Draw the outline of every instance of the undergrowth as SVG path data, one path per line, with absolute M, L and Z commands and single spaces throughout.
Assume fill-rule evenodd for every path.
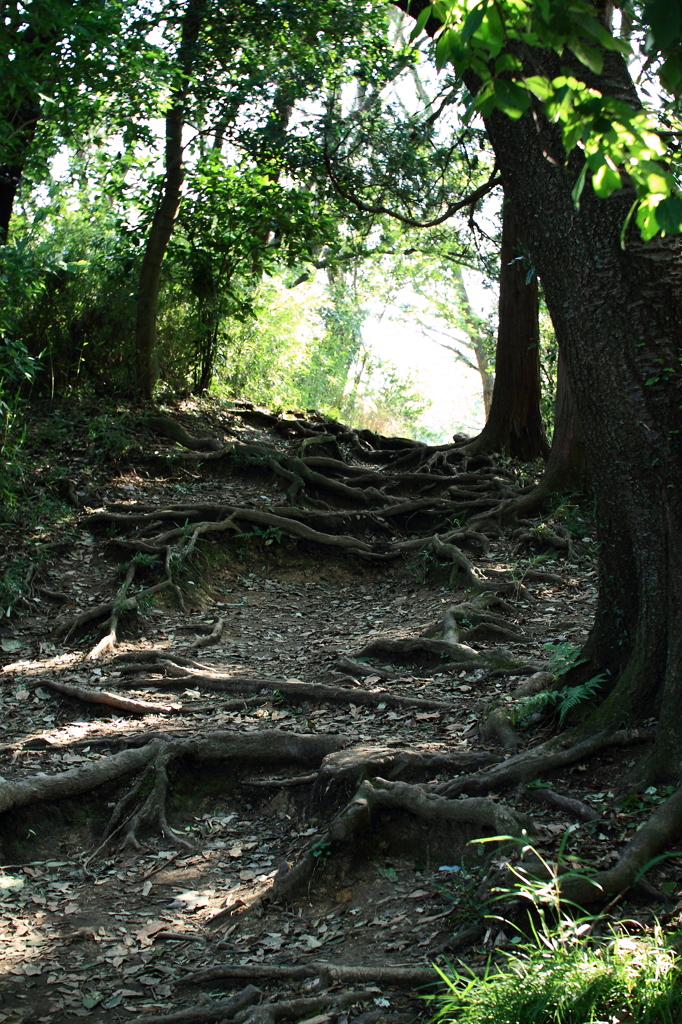
M 515 885 L 498 889 L 498 899 L 521 898 L 532 911 L 530 940 L 501 915 L 492 919 L 516 930 L 513 950 L 503 952 L 504 962 L 488 963 L 482 975 L 452 967 L 446 972 L 436 967 L 447 987 L 446 992 L 429 998 L 435 1024 L 621 1024 L 678 1024 L 682 1016 L 682 986 L 680 982 L 680 959 L 658 924 L 646 932 L 638 923 L 636 934 L 628 934 L 626 921 L 609 927 L 605 915 L 588 915 L 574 905 L 567 905 L 561 898 L 558 864 L 550 864 L 541 857 L 550 881 L 534 880 L 518 867 L 511 869 L 516 877 Z M 531 847 L 522 850 L 540 856 Z

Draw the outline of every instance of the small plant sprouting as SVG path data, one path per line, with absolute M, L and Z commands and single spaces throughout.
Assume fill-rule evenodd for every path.
M 572 669 L 580 665 L 585 663 L 587 659 L 582 656 L 582 649 L 579 645 L 569 642 L 563 642 L 558 644 L 550 643 L 543 644 L 543 648 L 550 652 L 547 664 L 547 670 L 557 676 L 562 676 Z

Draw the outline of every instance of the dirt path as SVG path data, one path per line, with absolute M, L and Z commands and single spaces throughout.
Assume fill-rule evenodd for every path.
M 542 776 L 553 790 L 595 809 L 590 823 L 573 808 L 540 804 L 527 786 L 478 794 L 477 820 L 449 820 L 441 815 L 476 801 L 438 798 L 439 787 L 511 757 L 502 730 L 480 724 L 547 660 L 546 643 L 580 643 L 588 633 L 594 594 L 591 538 L 579 536 L 543 565 L 513 532 L 490 531 L 485 551 L 471 557 L 481 580 L 516 578 L 523 581 L 504 596 L 504 659 L 493 620 L 490 639 L 463 639 L 458 630 L 477 627 L 460 614 L 455 632 L 410 652 L 403 641 L 420 639 L 450 608 L 471 600 L 471 592 L 430 549 L 408 549 L 401 558 L 371 561 L 269 527 L 240 524 L 227 535 L 206 534 L 173 574 L 170 585 L 126 613 L 120 540 L 132 536 L 139 556 L 152 532 L 122 533 L 97 510 L 121 516 L 191 505 L 269 512 L 283 507 L 282 478 L 261 464 L 226 468 L 218 461 L 190 461 L 178 446 L 147 433 L 108 467 L 76 433 L 61 472 L 85 507 L 48 526 L 37 523 L 8 537 L 5 564 L 21 555 L 34 566 L 23 594 L 0 628 L 3 655 L 0 789 L 8 794 L 0 827 L 4 867 L 0 873 L 0 1022 L 63 1022 L 80 1016 L 108 1022 L 186 1012 L 179 1020 L 409 1021 L 425 1014 L 418 994 L 432 964 L 462 957 L 474 969 L 513 938 L 510 930 L 482 916 L 481 883 L 489 868 L 487 849 L 468 840 L 494 834 L 503 814 L 532 817 L 535 846 L 549 854 L 569 828 L 572 851 L 604 867 L 661 794 L 651 793 L 624 810 L 610 805 L 633 750 L 620 744 Z M 172 410 L 193 436 L 210 435 L 219 442 L 294 450 L 262 413 L 225 416 L 187 407 Z M 16 802 L 17 783 L 46 785 L 70 770 L 111 773 L 97 785 L 55 800 Z M 379 551 L 380 524 L 370 524 L 363 509 L 326 497 L 295 507 L 361 524 L 346 535 Z M 117 645 L 92 658 L 106 615 L 65 632 L 90 609 L 118 601 Z M 519 749 L 552 736 L 557 720 L 539 712 L 520 718 Z M 163 813 L 130 825 L 134 806 L 164 776 Z M 44 441 L 44 421 L 35 420 L 36 478 L 53 472 L 55 454 Z M 68 696 L 67 688 L 142 702 L 137 713 Z M 149 760 L 124 777 L 111 775 L 113 758 L 145 756 L 155 742 L 165 761 Z M 158 584 L 158 558 L 136 561 L 135 592 Z M 377 777 L 379 804 L 361 807 L 351 802 L 363 779 Z M 111 811 L 117 815 L 110 844 L 101 842 Z M 453 658 L 460 647 L 474 653 L 463 668 Z M 220 1002 L 242 992 L 235 1005 Z

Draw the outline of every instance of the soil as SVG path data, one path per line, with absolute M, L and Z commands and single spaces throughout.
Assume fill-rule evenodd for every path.
M 472 558 L 477 572 L 499 570 L 523 577 L 523 588 L 507 596 L 506 622 L 519 636 L 503 643 L 511 662 L 462 668 L 446 657 L 363 658 L 357 654 L 376 640 L 403 640 L 422 636 L 466 591 L 434 557 L 420 550 L 390 561 L 370 561 L 284 534 L 256 529 L 204 538 L 173 577 L 184 599 L 184 612 L 169 588 L 122 615 L 115 648 L 92 660 L 89 656 L 104 631 L 102 617 L 64 634 L 58 625 L 99 604 L 114 601 L 122 583 L 122 553 L 111 530 L 90 518 L 98 510 L 126 511 L 181 502 L 266 510 L 283 505 L 281 481 L 263 466 L 227 470 L 143 429 L 137 412 L 94 401 L 90 408 L 36 407 L 25 443 L 34 463 L 24 480 L 27 513 L 6 515 L 3 562 L 6 578 L 20 581 L 0 629 L 2 652 L 1 782 L 35 779 L 94 764 L 155 734 L 171 738 L 271 731 L 330 738 L 357 752 L 412 750 L 427 760 L 435 754 L 485 755 L 501 762 L 510 752 L 479 729 L 491 704 L 501 706 L 535 670 L 545 667 L 553 645 L 584 642 L 590 627 L 595 595 L 594 528 L 585 509 L 563 505 L 542 527 L 572 541 L 564 548 L 518 550 L 519 530 L 493 531 L 487 552 Z M 391 983 L 380 975 L 385 967 L 426 969 L 459 960 L 475 971 L 513 945 L 515 934 L 481 898 L 483 878 L 513 854 L 509 845 L 469 843 L 487 832 L 476 826 L 443 822 L 428 826 L 404 809 L 382 809 L 352 843 L 329 845 L 328 823 L 357 789 L 327 799 L 316 785 L 319 763 L 204 761 L 189 754 L 173 763 L 167 806 L 170 837 L 150 829 L 125 848 L 102 839 L 108 817 L 132 780 L 119 779 L 77 796 L 13 807 L 0 817 L 0 961 L 0 1022 L 125 1021 L 141 1015 L 150 1021 L 197 1005 L 195 1020 L 219 1020 L 210 1007 L 251 982 L 273 1003 L 324 994 L 320 1009 L 306 1002 L 290 1012 L 289 1019 L 406 1022 L 430 1016 L 419 983 Z M 642 749 L 621 745 L 542 777 L 541 782 L 596 809 L 591 823 L 535 800 L 529 785 L 489 796 L 533 818 L 533 847 L 550 859 L 564 840 L 570 863 L 607 867 L 666 792 L 627 793 L 623 779 Z M 244 406 L 228 408 L 185 400 L 163 409 L 194 436 L 293 449 L 293 444 Z M 653 912 L 677 922 L 678 871 L 671 859 L 650 872 L 648 891 L 634 888 L 613 906 L 612 915 L 646 922 Z M 204 672 L 260 680 L 256 693 L 219 692 L 179 675 L 176 687 L 161 662 L 141 662 L 153 652 L 206 666 Z M 79 700 L 50 689 L 50 680 L 157 705 L 139 714 Z M 316 869 L 300 890 L 279 899 L 275 883 L 318 841 Z M 523 716 L 517 726 L 522 747 L 533 746 L 558 731 L 552 710 Z M 363 984 L 326 977 L 322 966 L 288 979 L 266 969 L 310 964 L 369 968 Z M 281 693 L 279 680 L 347 686 L 347 699 L 324 700 Z M 228 965 L 233 976 L 185 981 L 189 974 Z M 140 563 L 136 583 L 145 588 L 158 581 L 153 568 Z M 499 462 L 528 484 L 537 468 Z M 453 771 L 437 770 L 418 781 L 435 785 L 453 778 Z M 495 639 L 472 643 L 481 654 L 500 648 Z M 359 989 L 350 1006 L 328 998 Z M 353 690 L 370 691 L 372 704 L 354 700 Z M 432 707 L 409 707 L 413 697 L 437 703 Z M 223 619 L 222 635 L 200 647 Z M 369 525 L 354 536 L 375 540 Z

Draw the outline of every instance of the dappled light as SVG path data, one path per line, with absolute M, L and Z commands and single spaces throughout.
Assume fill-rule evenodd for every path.
M 34 0 L 4 6 L 0 40 L 0 737 L 0 1024 L 144 1021 L 165 1024 L 680 1024 L 682 777 L 682 479 L 681 446 L 682 8 L 679 0 L 633 0 L 618 7 L 593 0 L 291 0 L 276 2 Z

